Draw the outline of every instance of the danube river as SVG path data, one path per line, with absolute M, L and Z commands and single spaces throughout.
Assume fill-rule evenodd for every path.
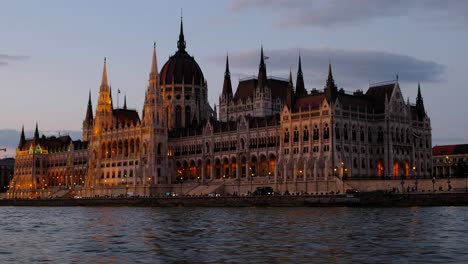
M 398 208 L 137 208 L 127 207 L 0 207 L 0 264 L 10 261 L 23 263 L 40 262 L 65 263 L 258 263 L 461 263 L 468 263 L 468 207 L 420 207 Z

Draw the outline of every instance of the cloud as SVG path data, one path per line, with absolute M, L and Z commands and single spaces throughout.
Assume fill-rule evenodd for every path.
M 316 26 L 325 27 L 354 22 L 360 22 L 371 21 L 379 18 L 390 17 L 415 16 L 432 20 L 443 20 L 458 23 L 466 23 L 468 15 L 468 1 L 456 0 L 448 2 L 437 0 L 356 0 L 351 1 L 345 0 L 324 0 L 320 1 L 300 0 L 232 0 L 230 6 L 230 10 L 237 12 L 242 12 L 251 9 L 271 10 L 280 14 L 279 19 L 274 24 L 281 27 L 306 26 Z
M 19 55 L 14 55 L 0 54 L 0 66 L 4 66 L 9 64 L 9 62 L 14 61 L 21 61 L 29 59 L 29 56 Z
M 304 77 L 309 90 L 313 87 L 322 88 L 326 79 L 329 61 L 331 61 L 335 80 L 339 86 L 351 91 L 357 88 L 363 88 L 371 82 L 394 80 L 397 73 L 400 81 L 415 82 L 440 82 L 446 67 L 435 62 L 400 54 L 378 51 L 333 49 L 329 48 L 319 48 L 317 49 L 300 49 Z M 265 55 L 270 58 L 266 61 L 268 74 L 286 78 L 291 67 L 294 73 L 297 72 L 299 49 L 276 49 L 274 50 L 265 50 Z M 230 66 L 233 78 L 243 77 L 257 73 L 260 58 L 258 49 L 229 53 Z M 210 57 L 212 61 L 221 66 L 225 63 L 224 55 Z

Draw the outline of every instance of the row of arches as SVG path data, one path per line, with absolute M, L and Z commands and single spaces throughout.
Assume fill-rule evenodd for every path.
M 259 155 L 251 155 L 250 157 L 242 156 L 238 159 L 237 157 L 232 157 L 216 158 L 213 160 L 207 158 L 204 162 L 200 159 L 196 160 L 184 160 L 176 162 L 176 172 L 177 180 L 191 180 L 214 179 L 239 178 L 254 177 L 260 177 L 273 176 L 276 168 L 276 158 L 275 154 L 270 154 L 268 155 L 263 154 Z
M 124 157 L 128 157 L 140 152 L 140 138 L 132 139 L 127 139 L 123 140 L 103 142 L 101 145 L 101 158 L 103 159 L 107 158 Z

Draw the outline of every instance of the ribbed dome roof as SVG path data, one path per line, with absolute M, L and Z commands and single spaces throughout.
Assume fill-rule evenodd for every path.
M 169 59 L 164 65 L 161 70 L 160 75 L 160 84 L 170 84 L 174 81 L 175 84 L 181 84 L 183 79 L 185 83 L 192 83 L 192 79 L 197 84 L 202 85 L 204 82 L 204 77 L 200 67 L 193 57 L 188 54 L 185 49 L 186 45 L 183 32 L 183 24 L 181 20 L 180 34 L 179 39 L 177 45 L 179 50 L 172 56 Z
M 192 83 L 192 80 L 194 80 L 195 84 L 202 84 L 204 80 L 204 77 L 201 69 L 198 64 L 193 57 L 188 54 L 185 50 L 179 50 L 172 56 L 169 59 L 164 65 L 160 73 L 160 80 L 161 84 L 171 84 L 174 80 L 174 83 L 178 84 L 182 83 L 182 79 L 186 83 Z

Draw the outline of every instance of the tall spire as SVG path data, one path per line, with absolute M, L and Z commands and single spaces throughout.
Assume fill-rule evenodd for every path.
M 228 55 L 226 55 L 226 67 L 225 71 L 224 80 L 223 86 L 222 95 L 228 97 L 226 98 L 231 99 L 233 96 L 232 86 L 231 81 L 229 67 L 229 62 Z
M 177 43 L 178 50 L 181 51 L 185 51 L 186 45 L 186 44 L 183 31 L 183 19 L 181 15 L 181 19 L 180 30 L 179 39 Z
M 106 56 L 104 59 L 104 63 L 102 77 L 101 87 L 105 87 L 108 86 L 107 70 L 106 67 Z
M 293 82 L 291 69 L 290 68 L 289 77 L 288 88 L 286 100 L 286 104 L 291 112 L 292 111 L 293 111 L 294 104 L 295 98 Z
M 19 145 L 18 147 L 20 148 L 24 145 L 25 141 L 24 124 L 22 127 L 22 131 L 21 133 Z
M 265 87 L 267 82 L 266 67 L 264 60 L 263 44 L 261 47 L 261 54 L 258 76 L 258 87 L 263 88 Z
M 298 70 L 297 74 L 296 89 L 296 95 L 300 97 L 302 96 L 306 96 L 307 95 L 307 91 L 305 88 L 303 76 L 301 61 L 301 57 L 299 54 Z
M 125 94 L 124 96 L 124 102 L 123 109 L 127 110 L 125 109 L 127 109 L 126 96 Z
M 88 123 L 93 121 L 93 114 L 91 98 L 91 91 L 89 91 L 89 95 L 87 109 L 85 120 L 85 122 L 87 122 Z
M 110 85 L 109 92 L 109 96 L 110 100 L 111 110 L 115 109 L 113 108 L 113 104 L 112 89 Z
M 36 121 L 36 126 L 34 134 L 34 140 L 38 140 L 39 138 L 38 124 Z
M 331 63 L 329 63 L 328 72 L 328 77 L 326 83 L 325 90 L 325 94 L 328 101 L 330 102 L 335 100 L 337 92 L 337 87 L 334 81 L 332 71 Z
M 150 76 L 154 75 L 152 74 L 157 75 L 158 73 L 157 59 L 156 52 L 156 42 L 154 42 L 153 53 L 152 60 L 152 64 L 151 69 Z
M 421 92 L 420 84 L 418 81 L 418 89 L 416 103 L 416 108 L 418 115 L 418 119 L 419 121 L 423 121 L 423 119 L 426 113 L 425 114 L 425 109 Z
M 328 72 L 328 76 L 327 80 L 326 85 L 327 88 L 331 88 L 336 87 L 335 83 L 333 78 L 332 71 L 331 63 L 329 63 Z

